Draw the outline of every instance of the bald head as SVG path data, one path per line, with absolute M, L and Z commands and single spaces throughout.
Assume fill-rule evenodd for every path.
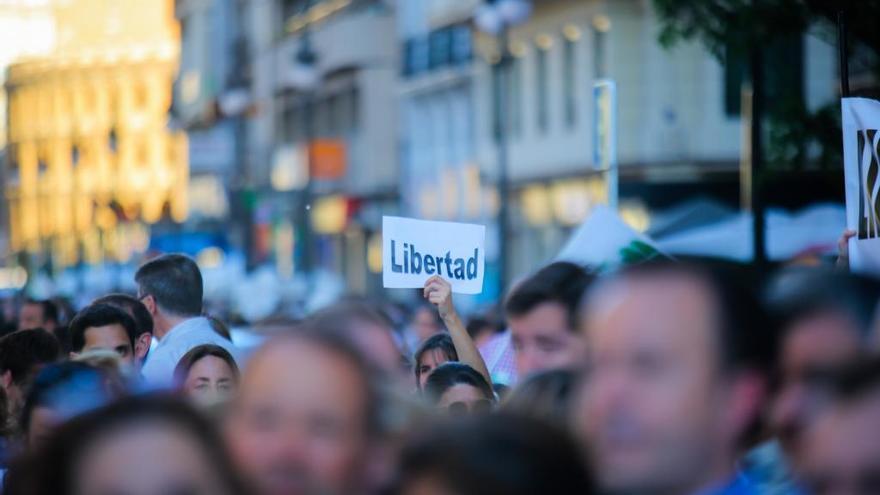
M 242 469 L 262 494 L 278 494 L 347 493 L 362 482 L 363 467 L 370 438 L 374 400 L 370 385 L 370 372 L 358 355 L 343 342 L 328 336 L 297 334 L 271 340 L 254 355 L 244 371 L 239 395 L 229 420 L 228 433 L 233 453 Z

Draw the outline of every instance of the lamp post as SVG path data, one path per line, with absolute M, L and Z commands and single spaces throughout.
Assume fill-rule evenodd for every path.
M 312 179 L 312 165 L 311 147 L 314 136 L 314 94 L 320 83 L 320 75 L 317 68 L 318 57 L 312 46 L 310 32 L 307 27 L 301 36 L 299 47 L 287 76 L 289 86 L 301 92 L 304 96 L 302 118 L 306 151 L 305 155 L 307 175 L 307 180 L 301 195 L 301 208 L 299 208 L 300 222 L 302 229 L 302 263 L 306 273 L 310 274 L 314 267 L 313 236 L 311 221 Z M 307 2 L 306 10 L 308 10 L 310 2 Z
M 487 0 L 475 12 L 475 23 L 479 30 L 495 37 L 499 45 L 498 59 L 492 67 L 494 86 L 494 133 L 497 146 L 498 160 L 498 181 L 499 207 L 497 220 L 499 233 L 499 288 L 502 293 L 506 288 L 509 268 L 509 252 L 508 239 L 510 235 L 509 202 L 509 152 L 508 117 L 507 106 L 509 102 L 509 69 L 513 59 L 509 46 L 509 29 L 525 22 L 531 14 L 532 6 L 529 0 Z
M 218 106 L 223 117 L 231 119 L 233 124 L 235 164 L 231 188 L 234 193 L 233 220 L 240 230 L 247 271 L 252 271 L 254 263 L 253 215 L 251 209 L 251 201 L 249 197 L 250 183 L 247 164 L 246 129 L 246 113 L 252 103 L 248 73 L 247 45 L 244 37 L 238 36 L 233 44 L 233 62 L 228 74 L 226 91 L 218 98 Z

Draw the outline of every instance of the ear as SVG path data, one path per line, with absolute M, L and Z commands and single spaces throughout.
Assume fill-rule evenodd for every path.
M 767 396 L 767 382 L 763 375 L 755 371 L 746 371 L 731 379 L 728 406 L 725 412 L 725 423 L 729 425 L 731 438 L 738 439 L 752 423 L 760 413 Z
M 12 384 L 13 380 L 11 370 L 6 370 L 0 376 L 0 380 L 2 380 L 2 385 L 3 389 L 8 391 Z
M 150 314 L 155 317 L 157 310 L 157 305 L 155 299 L 152 295 L 147 295 L 141 299 L 141 300 L 146 307 Z
M 143 360 L 147 354 L 150 348 L 151 344 L 152 338 L 151 334 L 145 332 L 140 335 L 137 339 L 135 343 L 134 353 L 137 360 Z

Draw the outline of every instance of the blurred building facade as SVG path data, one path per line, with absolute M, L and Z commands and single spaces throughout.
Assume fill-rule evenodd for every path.
M 78 0 L 53 4 L 52 14 L 56 27 L 57 45 L 49 55 L 19 60 L 9 68 L 7 83 L 9 120 L 5 184 L 10 222 L 10 249 L 31 254 L 33 264 L 63 267 L 82 261 L 93 263 L 104 261 L 127 261 L 135 253 L 145 250 L 149 235 L 141 222 L 152 224 L 165 218 L 179 222 L 186 218 L 188 170 L 185 135 L 167 129 L 168 113 L 171 103 L 171 85 L 176 72 L 179 43 L 172 2 Z
M 594 205 L 608 202 L 606 176 L 597 170 L 594 137 L 596 102 L 592 91 L 595 81 L 613 79 L 617 89 L 617 154 L 620 167 L 620 208 L 623 217 L 636 228 L 647 229 L 654 210 L 694 196 L 716 197 L 735 204 L 738 198 L 741 143 L 740 95 L 743 67 L 721 65 L 702 47 L 692 42 L 668 51 L 658 43 L 659 23 L 649 0 L 545 0 L 533 3 L 528 21 L 511 29 L 507 48 L 513 57 L 507 73 L 506 134 L 509 143 L 510 229 L 507 236 L 514 276 L 552 259 L 575 226 L 584 220 Z M 495 102 L 497 83 L 492 66 L 499 60 L 499 39 L 474 29 L 473 16 L 483 1 L 410 0 L 399 3 L 399 38 L 405 54 L 401 88 L 403 189 L 413 193 L 404 202 L 407 214 L 430 218 L 494 221 L 497 201 L 486 187 L 495 187 L 499 176 Z M 775 60 L 785 60 L 790 72 L 785 81 L 789 92 L 802 98 L 813 109 L 836 98 L 835 48 L 814 36 L 804 36 L 777 53 Z M 473 56 L 460 60 L 454 57 L 467 46 L 472 47 Z M 459 26 L 472 27 L 470 35 L 457 31 Z
M 248 115 L 251 111 L 250 70 L 247 48 L 246 2 L 242 0 L 176 0 L 175 13 L 181 28 L 181 45 L 180 66 L 175 86 L 173 112 L 175 122 L 187 132 L 189 161 L 191 173 L 189 184 L 190 215 L 184 230 L 187 237 L 180 244 L 194 254 L 207 247 L 228 247 L 229 242 L 244 252 L 250 251 L 251 232 L 246 199 L 250 184 L 248 171 L 251 166 L 246 149 Z
M 280 272 L 286 274 L 325 270 L 343 274 L 349 289 L 358 293 L 380 286 L 381 245 L 378 235 L 382 214 L 396 211 L 398 203 L 396 98 L 397 46 L 394 34 L 394 8 L 382 0 L 255 0 L 248 3 L 254 103 L 256 111 L 249 125 L 249 153 L 261 163 L 252 172 L 260 190 L 254 205 L 254 228 L 257 233 L 256 249 L 264 260 L 271 253 Z

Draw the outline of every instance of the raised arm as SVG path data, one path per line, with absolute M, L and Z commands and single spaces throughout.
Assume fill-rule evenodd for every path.
M 492 381 L 487 367 L 473 340 L 467 332 L 453 304 L 451 286 L 447 281 L 438 276 L 432 276 L 426 283 L 424 289 L 424 297 L 437 307 L 439 314 L 448 330 L 461 363 L 468 365 L 482 375 L 491 386 Z

